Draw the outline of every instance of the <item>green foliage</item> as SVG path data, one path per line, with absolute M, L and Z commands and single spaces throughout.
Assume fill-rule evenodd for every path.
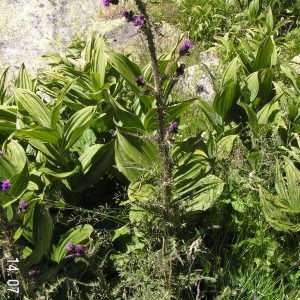
M 199 1 L 182 1 L 181 27 L 190 30 L 189 36 L 200 43 L 221 43 L 215 47 L 227 51 L 220 78 L 215 80 L 215 96 L 211 104 L 199 99 L 183 99 L 175 104 L 173 90 L 177 82 L 178 42 L 174 42 L 174 49 L 158 57 L 159 85 L 151 64 L 142 69 L 128 56 L 109 50 L 104 37 L 93 35 L 85 42 L 75 43 L 68 48 L 66 55 L 48 54 L 49 67 L 31 78 L 23 64 L 10 90 L 6 84 L 7 69 L 0 78 L 0 138 L 3 154 L 0 158 L 0 180 L 10 180 L 11 188 L 0 193 L 1 213 L 1 237 L 10 241 L 10 256 L 20 257 L 21 291 L 29 299 L 41 296 L 63 299 L 96 299 L 101 294 L 102 299 L 196 299 L 204 298 L 225 299 L 296 299 L 299 295 L 299 230 L 300 198 L 299 181 L 300 146 L 299 75 L 291 63 L 282 56 L 281 30 L 290 23 L 277 20 L 283 11 L 296 21 L 298 12 L 296 4 L 287 2 L 279 9 L 279 1 Z M 179 124 L 178 134 L 167 129 L 174 120 Z M 136 77 L 141 75 L 145 78 L 146 86 L 137 86 Z M 83 252 L 73 250 L 70 245 L 85 247 Z M 27 274 L 30 270 L 37 270 L 34 279 Z M 183 122 L 194 129 L 184 131 Z M 19 208 L 25 200 L 26 209 Z

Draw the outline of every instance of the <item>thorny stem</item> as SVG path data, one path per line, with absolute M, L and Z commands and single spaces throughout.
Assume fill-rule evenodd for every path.
M 136 3 L 140 11 L 145 17 L 147 23 L 143 25 L 143 31 L 146 36 L 151 60 L 151 64 L 153 72 L 154 80 L 154 90 L 157 108 L 158 130 L 158 141 L 160 153 L 163 163 L 163 196 L 165 207 L 166 221 L 172 214 L 171 208 L 172 190 L 172 174 L 171 161 L 169 151 L 169 147 L 166 139 L 165 118 L 166 114 L 165 110 L 166 106 L 162 94 L 162 89 L 161 80 L 159 72 L 158 63 L 155 46 L 153 33 L 149 24 L 149 19 L 145 7 L 144 3 L 140 0 L 136 0 Z
M 166 137 L 165 121 L 166 113 L 166 103 L 164 100 L 162 89 L 161 79 L 159 71 L 153 32 L 152 33 L 151 25 L 149 22 L 149 18 L 144 4 L 142 0 L 136 0 L 136 3 L 140 11 L 144 16 L 146 20 L 146 24 L 143 24 L 143 31 L 147 40 L 154 80 L 154 91 L 157 109 L 158 129 L 158 141 L 159 149 L 163 164 L 163 178 L 162 192 L 164 207 L 164 221 L 166 222 L 165 231 L 165 235 L 163 238 L 163 242 L 162 249 L 164 258 L 166 256 L 168 249 L 168 243 L 170 236 L 168 227 L 173 215 L 171 202 L 172 200 L 172 168 L 169 148 Z M 172 293 L 172 263 L 170 259 L 165 275 L 166 287 L 170 296 Z

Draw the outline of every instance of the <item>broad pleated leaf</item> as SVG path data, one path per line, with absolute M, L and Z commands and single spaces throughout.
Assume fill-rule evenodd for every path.
M 28 90 L 18 88 L 14 88 L 13 91 L 18 104 L 18 109 L 22 110 L 26 110 L 29 114 L 31 118 L 33 118 L 35 122 L 46 127 L 51 127 L 51 113 L 50 111 L 45 104 L 37 95 L 32 92 Z
M 90 106 L 82 109 L 77 112 L 69 119 L 64 128 L 63 139 L 63 145 L 65 149 L 67 149 L 71 147 L 82 135 L 89 125 L 96 111 L 96 106 Z
M 79 157 L 79 161 L 81 164 L 82 172 L 75 177 L 73 181 L 74 188 L 72 189 L 75 191 L 81 191 L 86 189 L 93 185 L 101 180 L 101 176 L 111 169 L 114 161 L 114 146 L 113 142 L 110 142 L 106 144 L 97 144 L 92 146 L 88 149 Z
M 43 204 L 37 203 L 34 209 L 33 222 L 33 228 L 34 248 L 32 252 L 25 262 L 26 266 L 31 266 L 35 265 L 40 262 L 43 256 L 47 255 L 50 249 L 52 243 L 53 225 L 52 219 L 47 208 Z
M 39 126 L 32 128 L 26 128 L 20 129 L 16 131 L 15 136 L 24 138 L 33 139 L 43 142 L 48 143 L 54 144 L 58 144 L 61 138 L 59 132 L 55 129 Z
M 120 172 L 124 174 L 131 182 L 135 181 L 141 176 L 155 167 L 160 167 L 160 163 L 158 149 L 154 142 L 138 136 L 129 135 L 124 133 L 117 129 L 117 138 L 115 142 L 115 157 L 116 165 Z

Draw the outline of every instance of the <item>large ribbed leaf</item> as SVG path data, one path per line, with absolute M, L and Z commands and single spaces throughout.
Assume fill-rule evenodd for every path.
M 117 130 L 117 138 L 115 142 L 115 157 L 116 165 L 120 172 L 124 174 L 131 182 L 135 181 L 141 176 L 155 167 L 156 168 L 160 168 L 160 163 L 158 149 L 154 142 L 138 136 L 129 135 L 124 132 L 121 133 L 120 130 Z
M 64 99 L 67 94 L 72 87 L 75 82 L 76 82 L 77 78 L 73 80 L 72 80 L 64 86 L 65 87 L 61 90 L 57 99 L 57 102 L 55 106 L 52 111 L 51 118 L 51 125 L 54 129 L 55 128 L 57 127 L 60 113 Z
M 262 206 L 262 210 L 266 219 L 275 229 L 283 231 L 289 231 L 296 232 L 300 231 L 300 224 L 291 221 L 290 217 L 286 210 L 287 204 L 284 199 L 282 199 L 279 197 L 271 194 L 260 186 L 259 193 L 260 199 Z
M 26 128 L 20 129 L 16 131 L 15 136 L 24 138 L 33 139 L 43 142 L 48 143 L 54 144 L 58 144 L 61 138 L 59 132 L 55 129 L 50 128 L 41 126 L 36 126 L 32 128 Z
M 208 209 L 214 205 L 217 200 L 222 194 L 225 183 L 221 179 L 216 176 L 212 175 L 208 175 L 198 181 L 197 185 L 197 189 L 191 190 L 190 192 L 190 196 L 187 200 L 186 205 L 186 209 L 188 213 L 193 213 L 199 211 L 203 211 Z
M 0 103 L 1 105 L 4 101 L 6 93 L 6 89 L 5 85 L 7 73 L 9 69 L 10 68 L 6 68 L 2 74 L 0 78 Z
M 216 112 L 223 118 L 226 118 L 229 114 L 233 105 L 236 103 L 240 95 L 238 83 L 235 83 L 233 79 L 230 80 L 226 82 L 226 83 L 216 94 L 213 101 L 213 107 Z
M 70 148 L 82 135 L 89 125 L 96 111 L 96 106 L 90 106 L 82 109 L 77 112 L 69 119 L 64 128 L 63 139 L 63 147 L 66 149 Z
M 134 129 L 144 131 L 144 127 L 141 121 L 137 115 L 129 111 L 119 103 L 116 101 L 111 97 L 110 96 L 110 101 L 112 105 L 114 112 L 119 120 L 122 122 L 122 127 L 125 128 L 130 129 Z
M 45 104 L 37 95 L 32 92 L 28 90 L 17 88 L 16 87 L 13 91 L 18 104 L 18 109 L 21 110 L 26 110 L 30 116 L 36 123 L 42 125 L 46 127 L 51 127 L 51 113 L 50 111 Z
M 118 72 L 130 85 L 133 91 L 138 94 L 140 93 L 140 90 L 136 83 L 136 77 L 140 75 L 141 75 L 141 71 L 139 67 L 125 56 L 121 54 L 115 52 L 111 52 L 107 54 L 108 63 L 109 62 Z
M 222 121 L 220 116 L 215 112 L 211 104 L 208 103 L 202 100 L 198 100 L 197 103 L 200 108 L 210 122 L 216 132 L 219 133 L 223 132 L 223 129 L 221 125 Z
M 73 191 L 81 191 L 86 189 L 98 182 L 105 173 L 111 169 L 114 161 L 114 146 L 113 142 L 105 144 L 97 144 L 92 146 L 83 153 L 79 158 L 79 162 L 81 163 L 82 173 L 78 174 L 74 179 L 73 183 L 74 187 Z
M 269 68 L 269 69 L 260 70 L 259 73 L 259 84 L 260 88 L 259 95 L 260 98 L 263 103 L 267 103 L 270 99 L 270 95 L 273 88 L 273 80 L 274 70 Z
M 103 86 L 105 79 L 105 73 L 107 61 L 105 54 L 105 44 L 104 40 L 102 36 L 101 36 L 96 39 L 95 38 L 95 43 L 94 45 L 95 49 L 94 56 L 91 65 L 92 74 L 91 72 L 92 78 L 93 78 L 94 88 L 98 90 Z
M 27 187 L 29 182 L 29 170 L 27 164 L 25 164 L 23 168 L 23 170 L 11 177 L 10 181 L 11 183 L 11 187 L 8 192 L 9 195 L 16 197 L 21 196 L 19 195 L 23 194 Z
M 247 113 L 249 126 L 254 133 L 257 133 L 258 129 L 258 120 L 256 115 L 254 111 L 250 106 L 245 103 L 241 102 L 238 102 L 238 106 L 239 105 L 244 108 L 244 109 L 246 112 Z
M 52 242 L 53 224 L 52 219 L 48 210 L 43 204 L 37 203 L 34 209 L 33 222 L 33 232 L 34 248 L 32 252 L 25 262 L 27 266 L 31 266 L 35 265 L 40 262 L 43 256 L 47 255 L 50 249 Z
M 223 85 L 221 86 L 225 86 L 227 82 L 232 81 L 233 81 L 236 83 L 238 78 L 237 78 L 239 66 L 239 62 L 238 57 L 235 57 L 230 63 L 226 69 L 222 78 L 221 84 Z
M 256 71 L 261 70 L 259 69 L 270 68 L 277 63 L 276 62 L 277 57 L 275 44 L 272 36 L 267 36 L 259 45 L 253 65 L 253 70 Z
M 224 137 L 219 141 L 217 143 L 217 149 L 216 158 L 220 160 L 228 158 L 232 150 L 234 142 L 237 137 L 237 135 L 229 135 Z
M 267 124 L 273 121 L 276 115 L 281 109 L 279 104 L 278 101 L 274 101 L 267 103 L 257 114 L 258 124 Z
M 278 194 L 281 198 L 286 200 L 289 205 L 291 212 L 296 213 L 300 212 L 300 187 L 299 182 L 300 176 L 300 172 L 295 166 L 293 162 L 288 158 L 284 156 L 284 176 L 283 174 L 278 162 L 277 161 L 276 168 L 276 180 L 275 187 Z
M 35 89 L 35 80 L 32 80 L 26 70 L 24 63 L 20 67 L 18 75 L 15 82 L 15 86 L 19 88 L 28 89 L 26 90 L 34 91 Z
M 66 165 L 69 163 L 67 159 L 63 156 L 62 155 L 54 145 L 43 143 L 43 142 L 31 139 L 30 138 L 29 142 L 33 147 L 41 152 L 52 164 L 57 165 Z
M 183 155 L 178 161 L 176 167 L 174 171 L 174 201 L 181 201 L 187 199 L 189 199 L 195 195 L 199 195 L 198 194 L 201 188 L 201 184 L 200 180 L 205 177 L 206 177 L 210 169 L 210 167 L 207 156 L 204 152 L 200 150 L 196 150 L 195 152 L 182 154 Z
M 250 102 L 252 102 L 257 98 L 259 91 L 259 79 L 258 72 L 255 72 L 251 74 L 246 78 L 246 85 L 243 91 L 246 89 L 250 93 L 250 97 L 249 98 Z
M 258 16 L 260 12 L 261 7 L 260 0 L 252 0 L 249 5 L 249 15 L 250 19 L 255 20 Z

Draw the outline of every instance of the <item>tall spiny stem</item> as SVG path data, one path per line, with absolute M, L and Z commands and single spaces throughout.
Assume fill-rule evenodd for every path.
M 144 16 L 146 20 L 146 24 L 143 24 L 143 31 L 147 39 L 148 47 L 150 55 L 152 68 L 154 79 L 154 90 L 157 109 L 158 131 L 158 142 L 160 154 L 162 159 L 163 175 L 162 195 L 164 208 L 164 219 L 165 223 L 164 230 L 164 235 L 162 238 L 162 247 L 163 257 L 167 258 L 168 266 L 165 270 L 165 284 L 169 295 L 172 296 L 172 261 L 170 257 L 168 257 L 168 250 L 170 243 L 170 237 L 169 226 L 172 220 L 173 212 L 171 203 L 172 199 L 172 171 L 169 147 L 166 138 L 165 120 L 166 114 L 166 102 L 163 96 L 162 87 L 162 83 L 159 71 L 156 49 L 151 25 L 149 22 L 149 18 L 147 14 L 145 6 L 142 0 L 136 0 L 136 3 L 140 11 Z
M 172 186 L 172 173 L 171 162 L 168 144 L 166 140 L 166 131 L 165 127 L 166 107 L 165 100 L 162 95 L 162 87 L 160 75 L 158 66 L 158 62 L 153 34 L 145 6 L 142 0 L 136 0 L 136 3 L 140 11 L 145 17 L 147 23 L 143 25 L 143 31 L 147 39 L 148 47 L 150 55 L 152 68 L 154 79 L 154 90 L 157 108 L 158 130 L 158 141 L 160 152 L 162 158 L 163 164 L 163 195 L 165 207 L 166 221 L 168 220 L 172 213 L 171 210 Z

